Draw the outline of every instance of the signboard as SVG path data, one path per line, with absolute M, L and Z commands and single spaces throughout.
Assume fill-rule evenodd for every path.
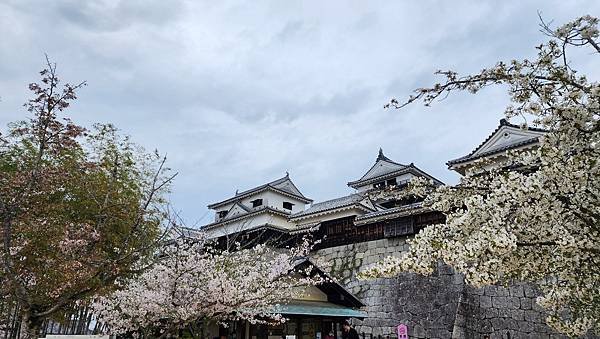
M 408 329 L 406 325 L 405 324 L 401 324 L 397 326 L 397 329 L 398 339 L 408 339 Z

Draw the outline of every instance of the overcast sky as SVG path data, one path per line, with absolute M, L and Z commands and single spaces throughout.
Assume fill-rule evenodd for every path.
M 146 149 L 168 153 L 170 166 L 179 172 L 171 199 L 190 226 L 210 222 L 205 205 L 232 196 L 236 189 L 243 190 L 283 176 L 287 170 L 304 195 L 319 201 L 351 193 L 345 183 L 358 178 L 374 163 L 379 147 L 394 161 L 414 164 L 447 183 L 455 183 L 458 177 L 446 169 L 445 161 L 467 154 L 496 127 L 508 100 L 502 88 L 485 90 L 476 96 L 458 93 L 430 108 L 414 105 L 398 111 L 382 109 L 391 97 L 405 98 L 412 89 L 433 83 L 435 69 L 451 69 L 472 73 L 499 60 L 532 56 L 544 36 L 538 31 L 537 10 L 559 25 L 581 14 L 600 15 L 600 1 L 394 1 L 170 1 L 160 0 L 82 1 L 76 0 L 48 1 L 0 0 L 0 125 L 26 116 L 21 106 L 28 98 L 27 83 L 37 80 L 46 52 L 58 65 L 60 75 L 68 82 L 88 81 L 68 115 L 79 123 L 112 122 Z

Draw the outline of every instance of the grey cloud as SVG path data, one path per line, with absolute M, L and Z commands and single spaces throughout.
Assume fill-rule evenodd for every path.
M 130 0 L 110 1 L 96 0 L 90 1 L 61 0 L 45 3 L 41 7 L 39 2 L 14 2 L 15 6 L 29 12 L 36 12 L 55 23 L 59 19 L 85 30 L 101 32 L 108 32 L 117 31 L 138 24 L 163 25 L 177 18 L 182 9 L 180 2 L 174 1 L 148 0 Z
M 287 42 L 291 39 L 295 38 L 298 34 L 300 34 L 305 27 L 304 28 L 304 23 L 301 21 L 293 21 L 286 23 L 282 30 L 276 35 L 276 39 L 280 42 Z
M 499 60 L 534 55 L 533 46 L 543 40 L 537 28 L 537 9 L 559 24 L 584 13 L 598 13 L 600 4 L 593 1 L 506 1 L 502 3 L 461 1 L 443 2 L 433 1 L 376 3 L 362 2 L 295 2 L 101 1 L 64 0 L 51 2 L 21 0 L 0 2 L 0 97 L 0 125 L 24 116 L 20 105 L 27 99 L 26 83 L 35 81 L 46 51 L 58 64 L 63 79 L 73 82 L 87 80 L 89 84 L 68 114 L 86 124 L 96 121 L 112 121 L 146 148 L 167 152 L 172 166 L 180 172 L 172 198 L 187 220 L 194 222 L 205 216 L 205 205 L 240 190 L 281 176 L 287 169 L 303 192 L 317 201 L 347 193 L 346 182 L 360 176 L 372 163 L 380 146 L 388 156 L 400 162 L 412 162 L 448 183 L 456 182 L 456 176 L 446 170 L 444 162 L 472 150 L 495 126 L 508 99 L 502 89 L 489 89 L 478 95 L 456 94 L 428 109 L 416 104 L 399 111 L 382 109 L 391 97 L 405 98 L 412 89 L 435 82 L 434 70 L 450 68 L 472 73 Z M 599 70 L 588 62 L 584 68 L 597 77 Z

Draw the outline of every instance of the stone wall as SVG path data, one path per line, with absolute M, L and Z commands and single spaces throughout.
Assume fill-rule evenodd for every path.
M 465 285 L 461 296 L 454 326 L 453 335 L 458 338 L 485 338 L 486 334 L 490 338 L 567 338 L 554 332 L 546 325 L 544 312 L 534 301 L 539 294 L 537 290 L 526 284 L 517 284 L 507 288 L 496 286 L 487 287 L 480 289 Z
M 553 332 L 544 322 L 545 316 L 535 302 L 537 291 L 526 285 L 517 285 L 507 288 L 494 286 L 478 289 L 465 284 L 461 275 L 456 273 L 448 267 L 440 265 L 434 274 L 427 277 L 408 273 L 402 274 L 395 278 L 360 281 L 356 279 L 356 273 L 361 269 L 380 260 L 387 255 L 396 255 L 408 249 L 407 238 L 393 238 L 327 248 L 316 251 L 313 255 L 315 261 L 365 304 L 368 317 L 363 320 L 353 320 L 353 324 L 359 333 L 365 333 L 366 337 L 387 336 L 395 338 L 395 327 L 401 323 L 408 324 L 410 338 L 539 338 L 551 339 L 564 337 Z

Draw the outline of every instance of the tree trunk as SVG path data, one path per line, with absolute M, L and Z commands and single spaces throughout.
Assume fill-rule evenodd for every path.
M 38 339 L 40 327 L 42 322 L 41 319 L 32 317 L 29 312 L 25 311 L 21 317 L 21 322 L 20 339 Z

